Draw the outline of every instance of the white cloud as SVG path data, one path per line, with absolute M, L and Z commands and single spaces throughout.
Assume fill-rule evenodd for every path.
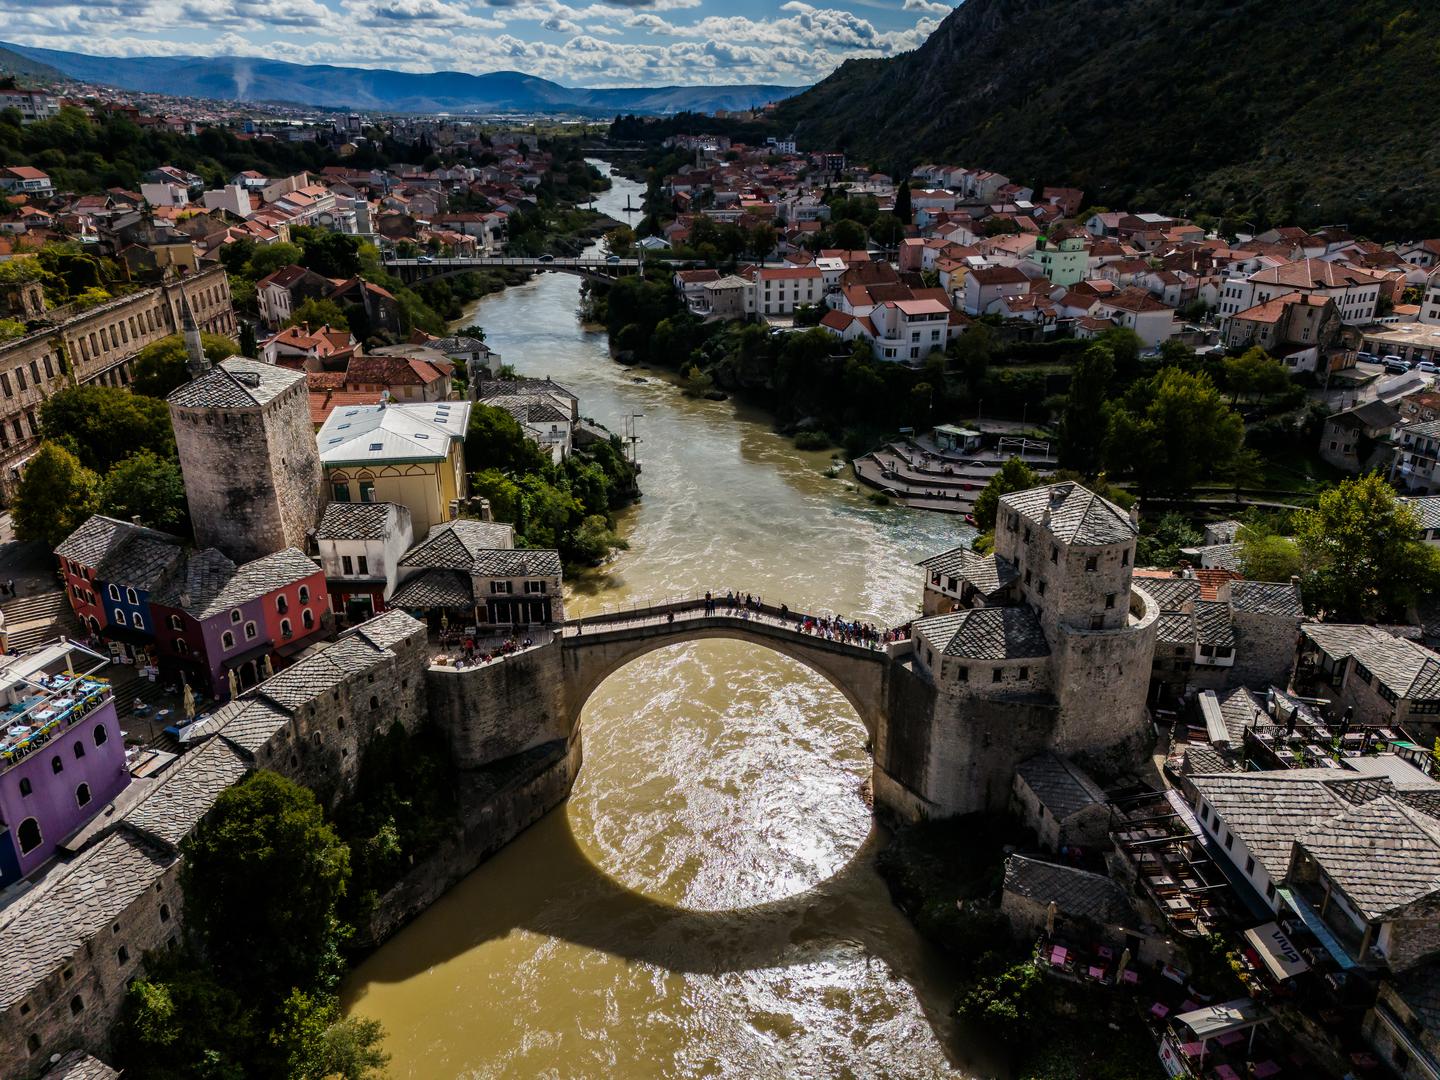
M 903 10 L 913 12 L 921 12 L 934 15 L 944 16 L 950 14 L 954 9 L 951 5 L 923 0 L 904 0 Z

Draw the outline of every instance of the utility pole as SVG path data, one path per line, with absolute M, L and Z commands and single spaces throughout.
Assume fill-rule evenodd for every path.
M 632 465 L 638 465 L 637 443 L 642 440 L 637 435 L 638 426 L 635 422 L 645 414 L 641 413 L 631 413 L 626 418 L 626 439 L 630 445 L 630 457 Z

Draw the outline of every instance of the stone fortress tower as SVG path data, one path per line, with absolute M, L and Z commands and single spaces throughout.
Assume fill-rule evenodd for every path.
M 993 553 L 985 557 L 963 547 L 926 560 L 925 616 L 914 624 L 914 653 L 909 665 L 929 696 L 930 729 L 898 731 L 890 771 L 911 792 L 943 792 L 943 801 L 914 807 L 917 813 L 939 814 L 1003 808 L 1015 766 L 1037 753 L 1052 751 L 1075 757 L 1103 773 L 1137 761 L 1151 739 L 1146 701 L 1159 618 L 1157 602 L 1131 585 L 1138 523 L 1129 513 L 1078 484 L 1066 481 L 1007 495 L 999 501 Z M 891 718 L 918 713 L 891 701 Z
M 188 503 L 199 548 L 215 547 L 238 564 L 290 547 L 306 549 L 306 533 L 314 526 L 324 505 L 323 476 L 309 410 L 305 373 L 235 356 L 211 367 L 204 357 L 199 334 L 187 305 L 181 315 L 192 380 L 169 394 L 168 399 Z

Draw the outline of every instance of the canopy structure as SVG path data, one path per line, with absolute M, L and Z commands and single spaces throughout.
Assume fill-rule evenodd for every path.
M 1282 981 L 1309 970 L 1310 966 L 1297 949 L 1274 921 L 1245 931 L 1244 936 L 1273 977 Z
M 1188 1029 L 1202 1042 L 1233 1032 L 1244 1031 L 1268 1020 L 1271 1014 L 1252 999 L 1247 997 L 1206 1006 L 1174 1017 L 1175 1023 Z

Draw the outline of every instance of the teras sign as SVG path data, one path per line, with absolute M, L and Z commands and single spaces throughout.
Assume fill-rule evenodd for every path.
M 1308 970 L 1310 965 L 1275 922 L 1270 922 L 1244 932 L 1244 936 L 1254 949 L 1266 967 L 1277 980 L 1284 980 Z

